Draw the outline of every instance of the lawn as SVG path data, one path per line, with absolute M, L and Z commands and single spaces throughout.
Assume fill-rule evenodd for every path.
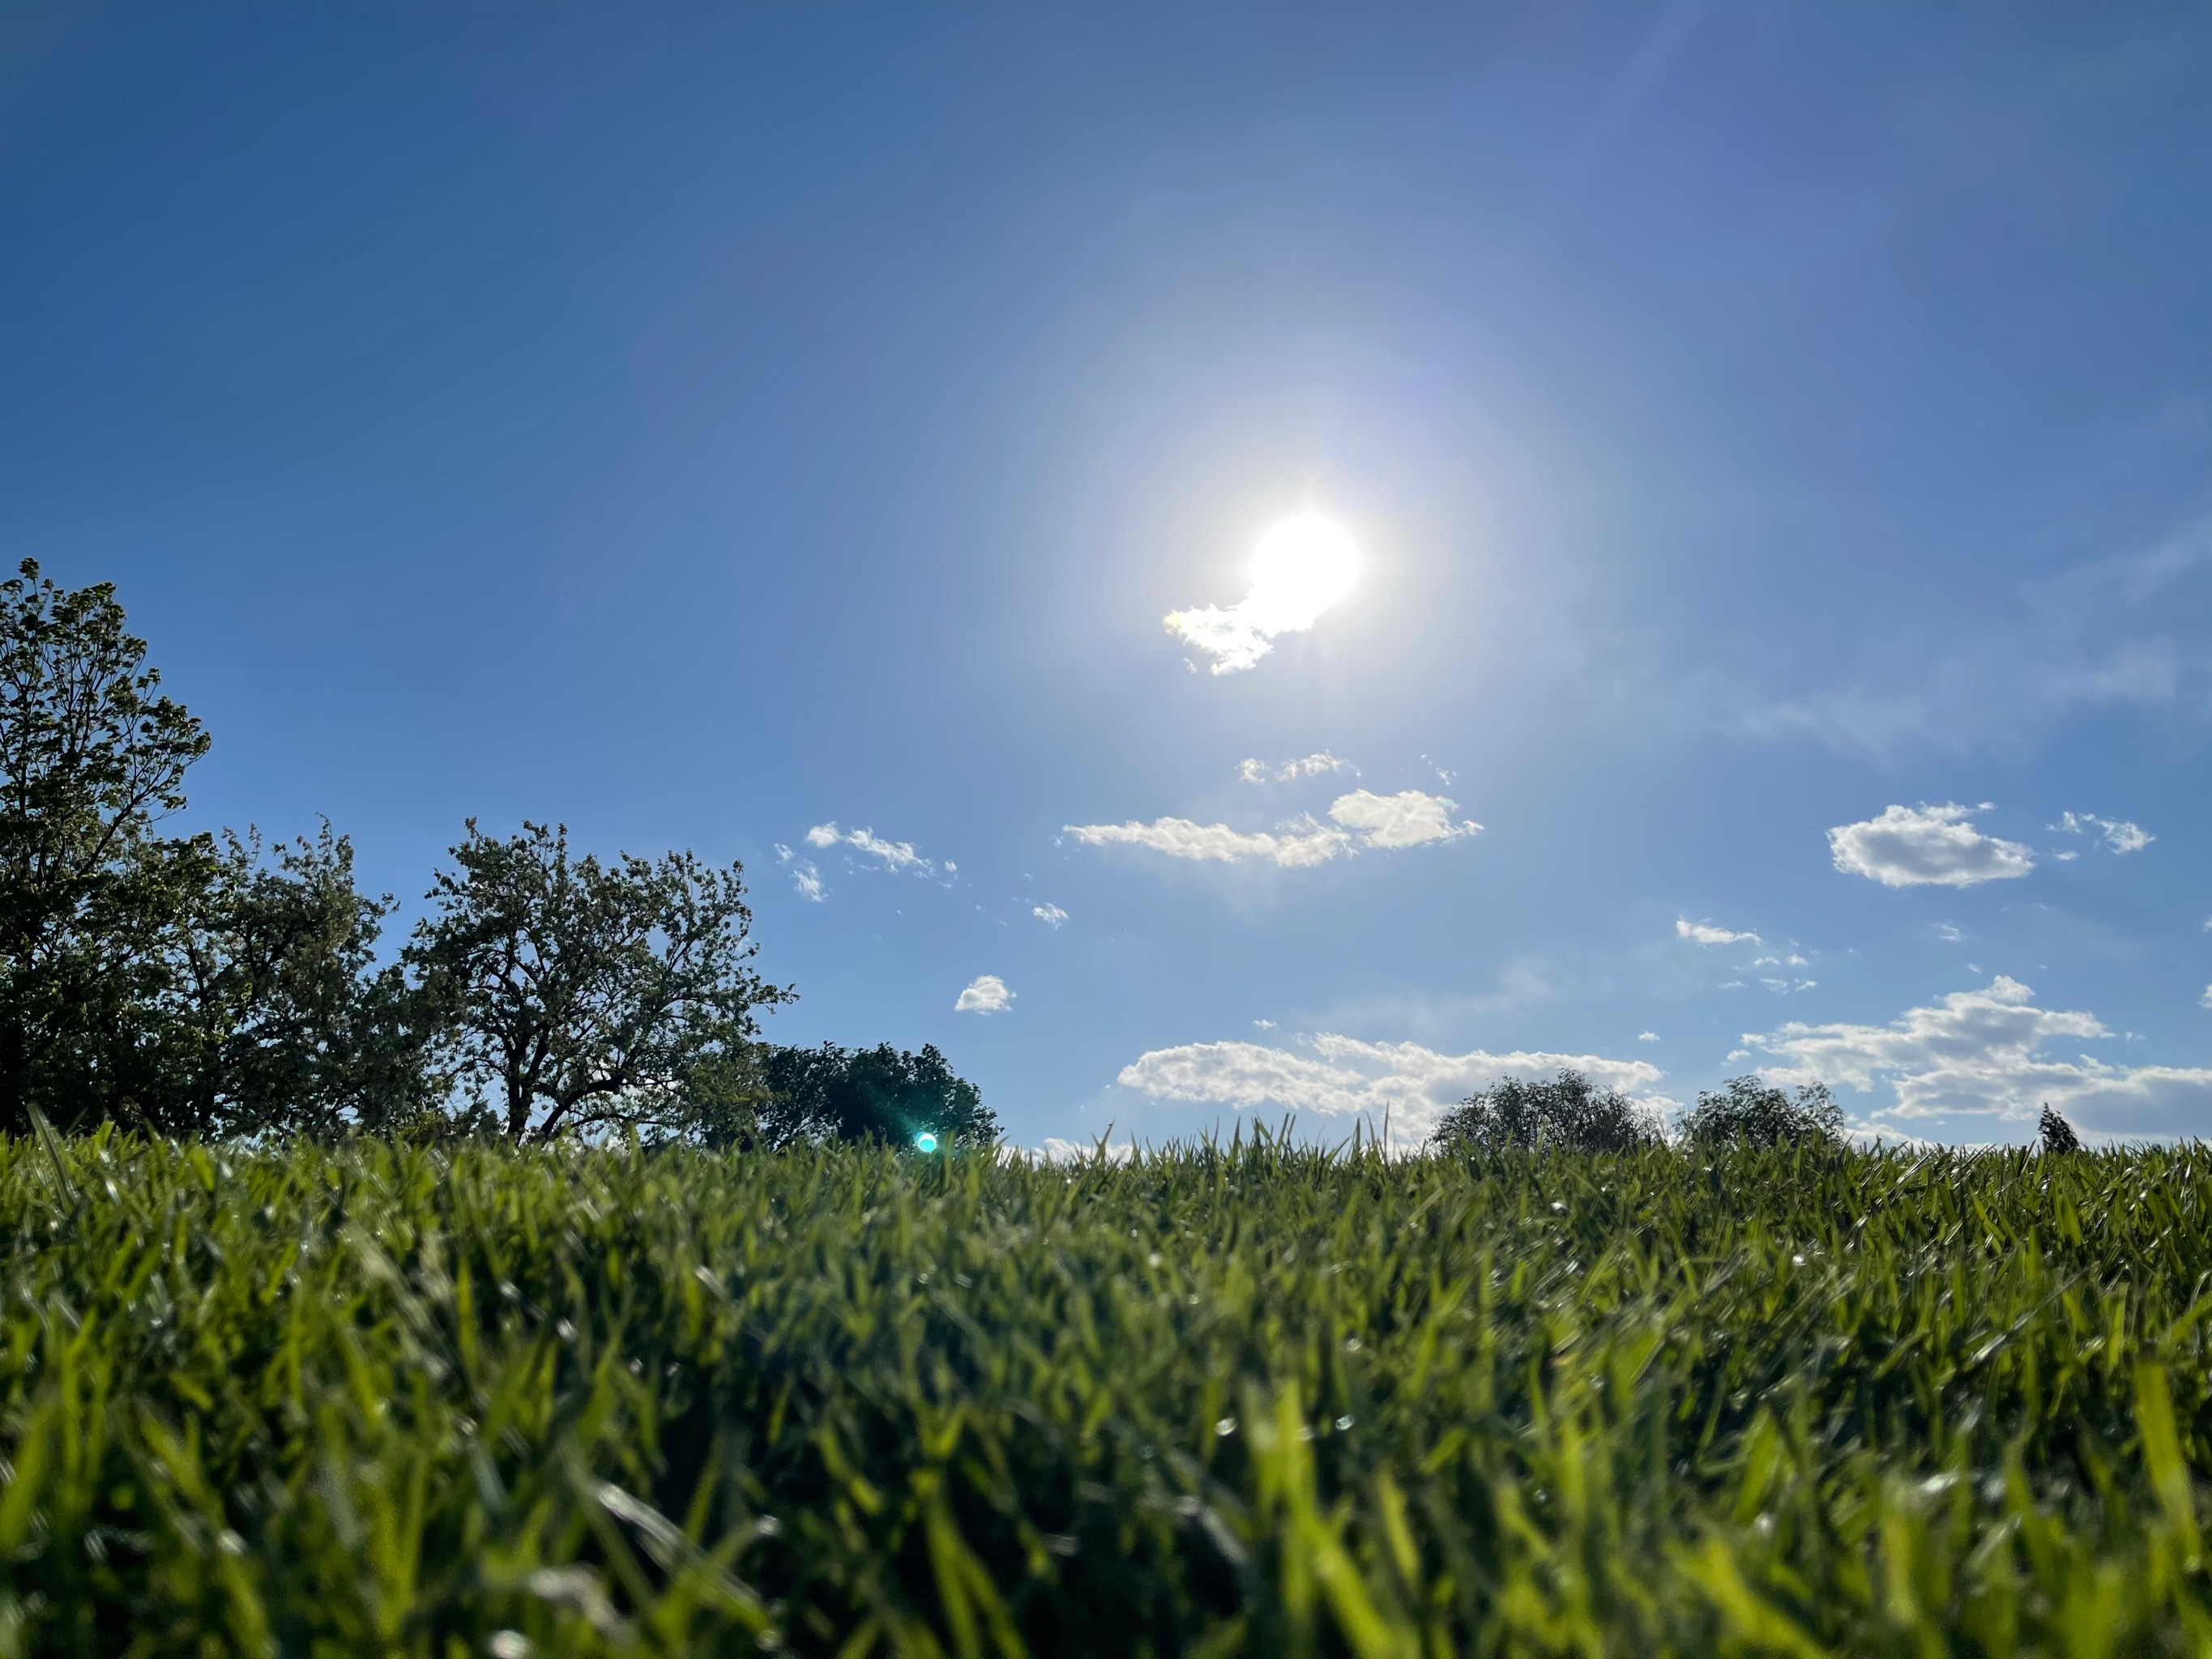
M 1398 1160 L 1271 1141 L 1077 1166 L 838 1149 L 755 1158 L 629 1148 L 185 1147 L 107 1137 L 1 1143 L 0 1652 L 483 1655 L 785 1650 L 826 1654 L 2112 1654 L 2212 1652 L 2198 1482 L 2212 1468 L 2212 1159 L 2200 1148 L 2093 1154 L 1883 1155 L 1830 1150 Z

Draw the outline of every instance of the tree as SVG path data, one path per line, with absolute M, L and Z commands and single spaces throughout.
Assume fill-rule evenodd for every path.
M 154 827 L 184 805 L 183 775 L 210 746 L 200 723 L 160 690 L 160 673 L 145 664 L 146 643 L 128 633 L 111 584 L 64 592 L 27 560 L 0 589 L 0 1129 L 21 1133 L 35 1107 L 61 1122 L 132 1114 L 146 1042 L 141 1012 L 165 989 L 173 930 L 208 879 L 215 854 L 208 839 L 163 840 Z
M 1698 1145 L 1734 1144 L 1765 1146 L 1812 1142 L 1836 1144 L 1843 1139 L 1843 1115 L 1826 1085 L 1816 1083 L 1800 1087 L 1793 1097 L 1780 1087 L 1766 1085 L 1757 1074 L 1751 1074 L 1727 1080 L 1720 1091 L 1700 1091 L 1697 1106 L 1684 1115 L 1680 1126 L 1686 1139 Z
M 926 1133 L 940 1145 L 991 1146 L 999 1139 L 999 1123 L 974 1085 L 954 1075 L 941 1051 L 927 1044 L 917 1054 L 899 1051 L 887 1043 L 866 1050 L 847 1049 L 826 1042 L 817 1048 L 775 1047 L 763 1056 L 758 1074 L 766 1097 L 753 1121 L 754 1137 L 771 1147 L 831 1140 L 909 1145 Z
M 419 924 L 406 955 L 426 994 L 451 1011 L 454 1069 L 479 1100 L 490 1089 L 495 1125 L 516 1141 L 612 1124 L 683 1127 L 695 1087 L 727 1091 L 757 1039 L 757 1011 L 789 999 L 789 992 L 765 982 L 748 964 L 755 953 L 738 864 L 717 871 L 686 851 L 652 861 L 626 854 L 603 866 L 594 855 L 572 860 L 564 829 L 529 823 L 507 840 L 485 836 L 471 818 L 465 840 L 451 850 L 458 872 L 439 872 L 428 896 L 434 911 Z
M 150 1120 L 173 1133 L 228 1133 L 281 1130 L 329 1134 L 351 1129 L 391 1130 L 428 1117 L 450 1086 L 428 1062 L 442 1012 L 409 983 L 400 966 L 376 967 L 374 949 L 392 900 L 364 897 L 354 884 L 352 845 L 325 824 L 318 837 L 277 847 L 271 863 L 256 831 L 243 838 L 228 834 L 173 949 L 167 994 L 160 1000 L 161 1042 L 149 1054 L 158 1072 L 143 1085 Z
M 2039 1131 L 2043 1150 L 2049 1154 L 2071 1153 L 2082 1150 L 2082 1143 L 2069 1122 L 2045 1102 L 2041 1108 Z
M 1431 1138 L 1431 1146 L 1443 1151 L 1515 1148 L 1558 1147 L 1586 1152 L 1617 1152 L 1656 1144 L 1661 1134 L 1649 1115 L 1616 1090 L 1598 1088 L 1583 1074 L 1567 1068 L 1554 1080 L 1523 1081 L 1510 1076 L 1468 1097 L 1444 1115 Z

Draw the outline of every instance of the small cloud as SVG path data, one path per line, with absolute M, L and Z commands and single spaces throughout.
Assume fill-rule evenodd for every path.
M 817 866 L 811 862 L 801 861 L 794 865 L 792 871 L 795 887 L 802 897 L 815 902 L 822 902 L 826 894 L 826 887 L 820 877 Z
M 1267 1018 L 1256 1018 L 1252 1022 L 1255 1027 L 1264 1030 L 1272 1030 L 1276 1028 L 1276 1022 Z
M 779 842 L 773 845 L 779 862 L 789 862 L 794 855 L 792 849 L 787 845 Z
M 1648 1030 L 1638 1033 L 1637 1041 L 1640 1042 L 1656 1042 L 1661 1040 L 1659 1034 Z
M 811 827 L 804 838 L 810 846 L 824 849 L 842 844 L 866 856 L 879 860 L 886 870 L 896 873 L 913 873 L 927 878 L 937 877 L 939 866 L 920 854 L 911 842 L 892 841 L 877 836 L 871 829 L 862 828 L 845 833 L 834 821 Z M 956 873 L 957 866 L 947 860 L 942 866 L 945 875 Z
M 2156 838 L 2132 822 L 2112 819 L 2089 813 L 2076 813 L 2069 811 L 2063 813 L 2059 823 L 2047 827 L 2056 832 L 2079 836 L 2096 833 L 2105 846 L 2116 855 L 2138 852 Z M 2060 859 L 2070 859 L 2078 855 L 2070 853 L 2057 854 Z
M 1707 921 L 1692 922 L 1685 917 L 1678 917 L 1675 930 L 1677 938 L 1706 946 L 1713 946 L 1743 943 L 1761 944 L 1760 936 L 1753 931 L 1735 932 Z
M 1964 934 L 1958 927 L 1949 922 L 1937 923 L 1936 930 L 1939 938 L 1947 942 L 1960 942 Z
M 1349 762 L 1326 751 L 1322 751 L 1284 762 L 1271 773 L 1267 765 L 1255 758 L 1247 758 L 1239 763 L 1240 780 L 1247 783 L 1263 784 L 1271 781 L 1291 781 L 1327 774 L 1348 771 L 1357 775 L 1358 769 Z
M 2212 984 L 2208 984 L 2205 992 L 2200 1000 L 2202 1006 L 2209 1009 L 2212 1009 Z
M 1786 958 L 1786 965 L 1801 967 L 1809 965 L 1808 958 L 1801 954 L 1794 952 Z
M 1136 1150 L 1133 1141 L 1078 1141 L 1059 1137 L 1048 1137 L 1037 1150 L 1038 1158 L 1046 1163 L 1077 1163 L 1103 1157 L 1106 1162 L 1118 1164 L 1128 1162 Z
M 1067 912 L 1055 903 L 1046 903 L 1032 907 L 1031 915 L 1056 930 L 1064 925 L 1068 919 Z
M 1827 832 L 1835 868 L 1893 887 L 1928 884 L 1964 887 L 1991 880 L 2022 878 L 2033 869 L 2033 854 L 2026 846 L 1984 835 L 1968 821 L 1973 812 L 1990 810 L 1987 803 L 1972 808 L 1954 804 L 1910 807 L 1893 804 L 1876 818 L 1833 828 Z
M 1119 824 L 1063 825 L 1064 832 L 1086 845 L 1124 844 L 1143 847 L 1178 859 L 1231 863 L 1267 861 L 1284 868 L 1309 867 L 1365 850 L 1393 850 L 1461 839 L 1480 832 L 1481 824 L 1455 819 L 1455 802 L 1410 790 L 1385 797 L 1363 789 L 1339 797 L 1329 808 L 1330 825 L 1304 816 L 1271 831 L 1244 832 L 1224 824 L 1203 824 L 1175 817 Z
M 1449 787 L 1455 780 L 1456 773 L 1437 763 L 1424 753 L 1418 757 L 1425 763 L 1428 765 L 1443 784 Z
M 954 1012 L 979 1013 L 988 1015 L 1005 1011 L 1017 996 L 997 975 L 985 974 L 978 976 L 963 989 L 956 1001 Z

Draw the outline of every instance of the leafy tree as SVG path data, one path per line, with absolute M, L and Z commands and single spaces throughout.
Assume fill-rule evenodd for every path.
M 364 897 L 354 884 L 352 845 L 325 824 L 317 838 L 277 847 L 271 865 L 256 833 L 228 835 L 173 948 L 168 989 L 157 1005 L 161 1042 L 149 1052 L 158 1073 L 143 1085 L 151 1119 L 172 1133 L 218 1133 L 285 1129 L 326 1134 L 350 1128 L 392 1129 L 428 1117 L 450 1086 L 427 1061 L 443 1012 L 409 984 L 400 966 L 376 967 L 374 949 L 391 900 Z
M 1680 1125 L 1686 1139 L 1698 1145 L 1736 1144 L 1765 1146 L 1805 1142 L 1840 1143 L 1843 1138 L 1843 1115 L 1826 1085 L 1816 1083 L 1800 1087 L 1793 1096 L 1752 1074 L 1727 1080 L 1719 1091 L 1700 1091 L 1697 1106 L 1684 1115 Z
M 1525 1081 L 1509 1076 L 1468 1097 L 1444 1115 L 1431 1136 L 1431 1146 L 1438 1150 L 1560 1147 L 1589 1152 L 1623 1151 L 1657 1143 L 1661 1133 L 1649 1115 L 1615 1089 L 1599 1089 L 1583 1074 L 1567 1068 L 1553 1080 Z
M 27 560 L 0 589 L 0 1128 L 21 1133 L 36 1107 L 60 1122 L 131 1113 L 143 1079 L 143 1010 L 166 988 L 166 943 L 209 876 L 214 851 L 206 839 L 165 840 L 154 832 L 159 821 L 184 805 L 183 775 L 210 746 L 200 723 L 160 690 L 160 673 L 145 665 L 145 642 L 128 634 L 111 584 L 64 592 Z
M 451 850 L 458 871 L 439 872 L 428 896 L 434 910 L 420 923 L 406 953 L 426 996 L 451 1012 L 453 1066 L 477 1102 L 491 1091 L 491 1123 L 516 1141 L 615 1124 L 677 1130 L 687 1126 L 695 1090 L 712 1090 L 726 1106 L 757 1038 L 757 1011 L 790 998 L 756 974 L 739 865 L 717 871 L 686 851 L 652 861 L 627 854 L 604 866 L 595 856 L 571 859 L 564 828 L 528 823 L 512 838 L 487 837 L 470 819 L 465 839 Z
M 2082 1151 L 2082 1144 L 2077 1133 L 2063 1115 L 2045 1103 L 2041 1107 L 2039 1131 L 2043 1150 L 2051 1154 L 2069 1153 Z
M 775 1047 L 763 1055 L 759 1073 L 765 1096 L 751 1129 L 756 1139 L 770 1146 L 833 1140 L 889 1142 L 905 1146 L 927 1133 L 942 1145 L 988 1146 L 996 1142 L 1000 1127 L 975 1085 L 954 1074 L 941 1051 L 927 1044 L 917 1054 L 900 1051 L 887 1043 L 866 1050 L 848 1049 L 826 1042 L 817 1048 Z

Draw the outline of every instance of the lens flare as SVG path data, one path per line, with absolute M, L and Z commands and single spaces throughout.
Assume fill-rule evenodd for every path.
M 933 1153 L 938 1149 L 939 1140 L 933 1133 L 924 1131 L 914 1135 L 913 1143 L 916 1150 L 925 1154 Z

